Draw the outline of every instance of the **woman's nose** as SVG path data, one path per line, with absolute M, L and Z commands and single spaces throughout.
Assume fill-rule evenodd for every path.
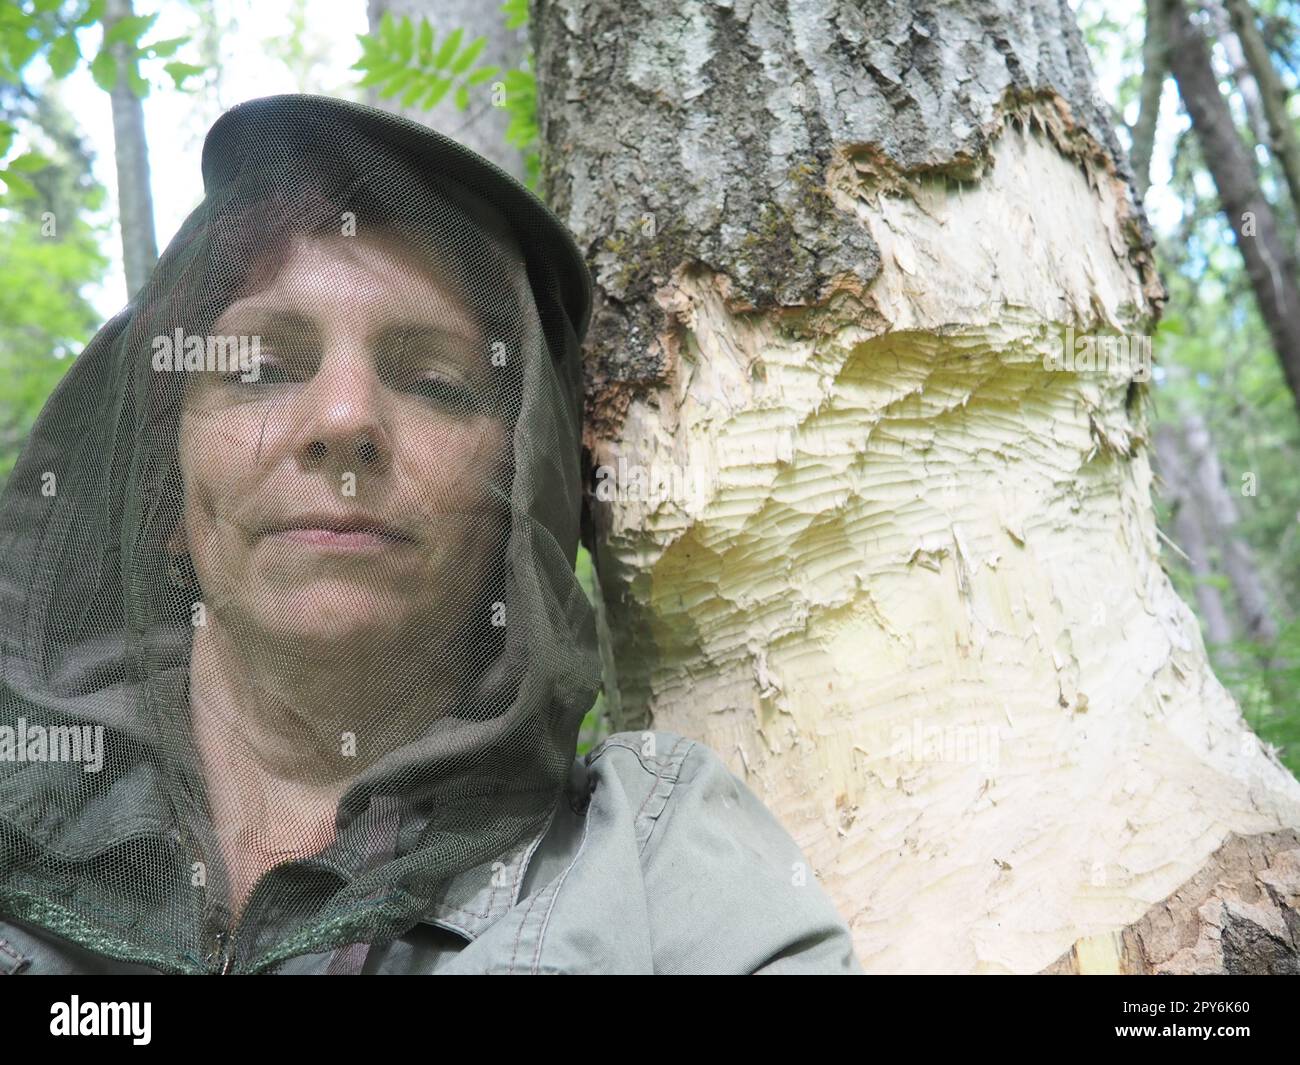
M 389 434 L 385 426 L 383 403 L 384 387 L 366 360 L 340 357 L 323 361 L 301 398 L 306 404 L 306 416 L 295 445 L 300 461 L 308 469 L 329 465 L 341 472 L 383 472 L 390 467 L 392 455 Z

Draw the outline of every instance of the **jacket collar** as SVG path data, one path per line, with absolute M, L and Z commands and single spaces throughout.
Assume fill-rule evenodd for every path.
M 440 898 L 427 909 L 420 923 L 438 926 L 460 934 L 473 941 L 515 906 L 519 901 L 526 872 L 538 848 L 547 834 L 555 816 L 555 808 L 538 832 L 503 855 L 457 874 L 449 881 Z

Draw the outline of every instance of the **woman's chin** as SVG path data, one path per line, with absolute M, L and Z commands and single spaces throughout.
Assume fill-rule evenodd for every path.
M 344 659 L 349 651 L 364 651 L 368 642 L 374 640 L 389 640 L 409 629 L 414 614 L 413 605 L 394 588 L 364 588 L 343 581 L 313 582 L 311 588 L 296 590 L 280 589 L 257 598 L 255 611 L 245 617 L 250 628 L 260 631 L 266 638 L 291 641 L 303 645 L 319 645 L 324 648 L 336 647 Z

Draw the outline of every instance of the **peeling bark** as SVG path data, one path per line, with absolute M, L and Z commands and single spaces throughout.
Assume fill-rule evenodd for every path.
M 1120 931 L 1078 942 L 1067 953 L 1042 971 L 1046 974 L 1271 975 L 1300 975 L 1300 836 L 1293 830 L 1249 837 L 1232 834 L 1195 876 L 1132 925 Z
M 850 923 L 863 965 L 876 972 L 1038 972 L 1080 940 L 1128 927 L 1194 876 L 1231 832 L 1251 836 L 1300 825 L 1300 785 L 1250 732 L 1209 668 L 1195 618 L 1173 592 L 1159 561 L 1143 384 L 1133 372 L 1050 369 L 1071 334 L 1149 335 L 1163 295 L 1129 173 L 1094 94 L 1083 45 L 1066 1 L 680 3 L 666 12 L 604 0 L 549 0 L 534 7 L 544 188 L 589 255 L 598 288 L 590 342 L 587 444 L 593 468 L 682 474 L 672 491 L 593 492 L 591 531 L 618 678 L 616 727 L 658 726 L 697 736 L 720 753 L 791 829 Z

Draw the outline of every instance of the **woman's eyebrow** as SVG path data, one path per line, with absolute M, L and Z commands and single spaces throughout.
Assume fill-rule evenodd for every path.
M 259 326 L 263 328 L 281 328 L 304 332 L 316 332 L 316 324 L 311 318 L 300 313 L 273 306 L 259 305 L 241 307 L 236 303 L 220 316 L 219 321 L 227 320 L 247 326 Z
M 373 338 L 373 343 L 379 346 L 389 342 L 401 340 L 410 341 L 450 341 L 455 345 L 455 349 L 462 352 L 475 352 L 482 343 L 481 339 L 458 327 L 425 322 L 407 322 L 387 326 L 378 331 Z

